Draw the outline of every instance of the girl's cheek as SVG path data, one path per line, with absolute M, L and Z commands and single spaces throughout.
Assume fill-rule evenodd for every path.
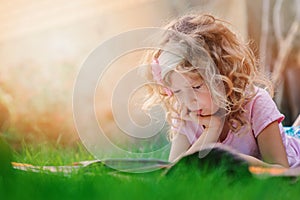
M 211 105 L 212 101 L 212 98 L 211 100 L 210 95 L 204 94 L 199 94 L 197 100 L 199 104 L 200 102 L 201 106 L 202 104 L 207 105 Z

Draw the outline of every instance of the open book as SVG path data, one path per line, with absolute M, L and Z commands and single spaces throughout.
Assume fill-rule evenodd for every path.
M 36 166 L 28 164 L 12 162 L 13 169 L 35 172 L 62 173 L 67 175 L 81 170 L 88 171 L 93 168 L 98 167 L 105 168 L 108 172 L 121 173 L 142 173 L 158 171 L 159 173 L 166 174 L 173 173 L 178 167 L 183 165 L 192 166 L 197 170 L 198 167 L 200 171 L 202 166 L 208 167 L 212 169 L 220 167 L 223 167 L 225 171 L 232 172 L 242 171 L 259 176 L 261 175 L 266 176 L 300 176 L 300 167 L 288 169 L 280 168 L 268 168 L 257 166 L 251 166 L 247 161 L 242 158 L 233 150 L 229 148 L 220 146 L 214 146 L 203 149 L 199 152 L 195 152 L 194 154 L 183 157 L 174 164 L 164 160 L 152 159 L 131 159 L 119 158 L 99 160 L 94 160 L 77 162 L 70 165 L 62 166 Z M 199 155 L 205 153 L 206 156 L 199 158 Z

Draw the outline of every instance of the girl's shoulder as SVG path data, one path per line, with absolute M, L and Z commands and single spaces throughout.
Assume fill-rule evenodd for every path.
M 284 115 L 280 112 L 272 98 L 266 90 L 258 87 L 256 87 L 255 90 L 255 94 L 251 100 L 246 104 L 244 108 L 246 117 L 249 121 L 254 132 L 255 136 L 256 136 L 267 126 L 271 123 L 278 120 L 278 124 L 282 122 L 284 118 Z
M 252 94 L 250 99 L 247 103 L 245 107 L 251 107 L 255 106 L 256 108 L 260 108 L 258 107 L 270 104 L 269 105 L 277 107 L 271 96 L 265 89 L 258 87 L 254 87 L 253 92 L 255 93 L 253 94 Z
M 258 97 L 266 97 L 271 98 L 271 97 L 267 90 L 257 86 L 254 86 L 254 93 L 256 94 L 253 96 L 257 98 Z

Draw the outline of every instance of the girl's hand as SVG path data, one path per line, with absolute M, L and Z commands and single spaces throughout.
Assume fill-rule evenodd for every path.
M 218 111 L 217 113 L 213 115 L 207 116 L 198 115 L 197 113 L 193 112 L 192 111 L 189 115 L 192 120 L 201 125 L 204 129 L 204 131 L 207 131 L 211 133 L 211 134 L 218 135 L 218 138 L 223 128 L 225 118 L 221 116 L 221 115 Z
M 195 113 L 190 113 L 190 116 L 192 120 L 203 126 L 204 130 L 200 137 L 197 140 L 189 149 L 184 155 L 188 155 L 200 150 L 204 147 L 209 144 L 213 144 L 217 142 L 222 131 L 225 118 L 223 117 L 218 113 L 214 115 L 208 116 L 204 116 L 198 115 Z
M 194 121 L 192 117 L 190 116 L 190 112 L 188 108 L 184 106 L 182 106 L 181 110 L 182 108 L 180 115 L 180 119 L 184 121 Z

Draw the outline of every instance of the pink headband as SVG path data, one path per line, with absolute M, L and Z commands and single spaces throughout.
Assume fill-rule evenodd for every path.
M 152 64 L 151 62 L 152 73 L 154 80 L 159 84 L 163 85 L 161 71 L 161 65 L 160 67 L 158 59 L 153 59 Z M 168 88 L 163 86 L 164 89 L 167 95 L 170 96 L 173 94 L 171 90 Z

